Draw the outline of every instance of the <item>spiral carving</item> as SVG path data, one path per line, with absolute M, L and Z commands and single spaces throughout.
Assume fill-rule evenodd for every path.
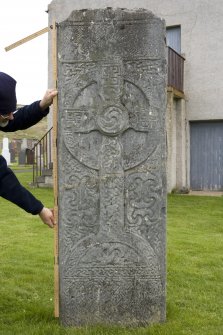
M 123 107 L 117 106 L 107 106 L 103 111 L 98 117 L 97 119 L 97 123 L 99 128 L 103 133 L 112 135 L 116 135 L 120 133 L 124 130 L 126 129 L 128 122 L 128 114 L 127 110 Z

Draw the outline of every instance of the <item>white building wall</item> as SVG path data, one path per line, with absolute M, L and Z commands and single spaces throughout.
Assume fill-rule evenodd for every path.
M 186 128 L 187 122 L 186 120 L 185 101 L 184 99 L 175 99 L 176 105 L 176 160 L 176 183 L 174 187 L 179 190 L 183 189 L 188 187 L 187 173 L 186 166 L 187 161 L 186 148 L 187 137 L 186 136 Z
M 167 142 L 166 140 L 167 146 L 167 191 L 169 192 L 176 187 L 176 149 L 177 151 L 176 142 L 176 102 L 174 98 L 173 99 L 173 94 L 172 92 L 168 92 L 167 97 L 167 107 L 166 120 L 167 138 Z

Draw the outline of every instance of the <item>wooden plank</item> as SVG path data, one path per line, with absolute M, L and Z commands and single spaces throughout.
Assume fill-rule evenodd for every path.
M 5 46 L 5 51 L 8 51 L 21 45 L 22 44 L 23 44 L 43 34 L 49 31 L 51 29 L 48 27 L 46 27 L 20 40 L 6 47 Z
M 58 172 L 57 168 L 58 164 L 57 159 L 57 136 L 58 104 L 58 97 L 56 96 L 53 101 L 53 169 L 54 191 L 54 213 L 56 222 L 56 226 L 54 228 L 54 313 L 55 317 L 59 317 L 59 264 L 58 259 L 59 255 L 58 244 L 58 231 L 59 233 L 58 224 L 59 226 L 58 217 Z M 57 88 L 57 39 L 56 24 L 54 21 L 52 29 L 52 52 L 53 58 L 52 62 L 53 66 L 53 79 L 54 87 Z

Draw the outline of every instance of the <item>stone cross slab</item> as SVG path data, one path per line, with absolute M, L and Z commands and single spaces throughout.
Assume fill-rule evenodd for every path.
M 124 9 L 108 9 L 73 11 L 67 20 L 59 24 L 57 30 L 58 58 L 58 118 L 59 244 L 60 320 L 63 325 L 72 326 L 95 324 L 143 325 L 165 320 L 165 224 L 166 202 L 166 157 L 165 138 L 166 78 L 165 26 L 162 20 L 156 17 L 152 13 L 142 9 L 132 11 Z

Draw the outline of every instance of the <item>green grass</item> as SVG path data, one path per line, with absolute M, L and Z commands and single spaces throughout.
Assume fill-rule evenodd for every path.
M 223 197 L 205 197 L 170 195 L 168 199 L 168 215 L 167 234 L 168 244 L 167 263 L 168 267 L 167 276 L 167 320 L 164 324 L 138 329 L 99 326 L 95 327 L 67 328 L 60 326 L 58 320 L 53 317 L 53 230 L 42 224 L 38 217 L 30 215 L 1 198 L 0 243 L 0 335 L 7 335 L 110 335 L 223 335 L 223 245 L 222 241 L 223 231 Z M 48 206 L 53 207 L 53 193 L 51 189 L 29 189 Z M 30 172 L 22 173 L 17 172 L 17 175 L 24 185 L 29 188 L 32 177 Z

